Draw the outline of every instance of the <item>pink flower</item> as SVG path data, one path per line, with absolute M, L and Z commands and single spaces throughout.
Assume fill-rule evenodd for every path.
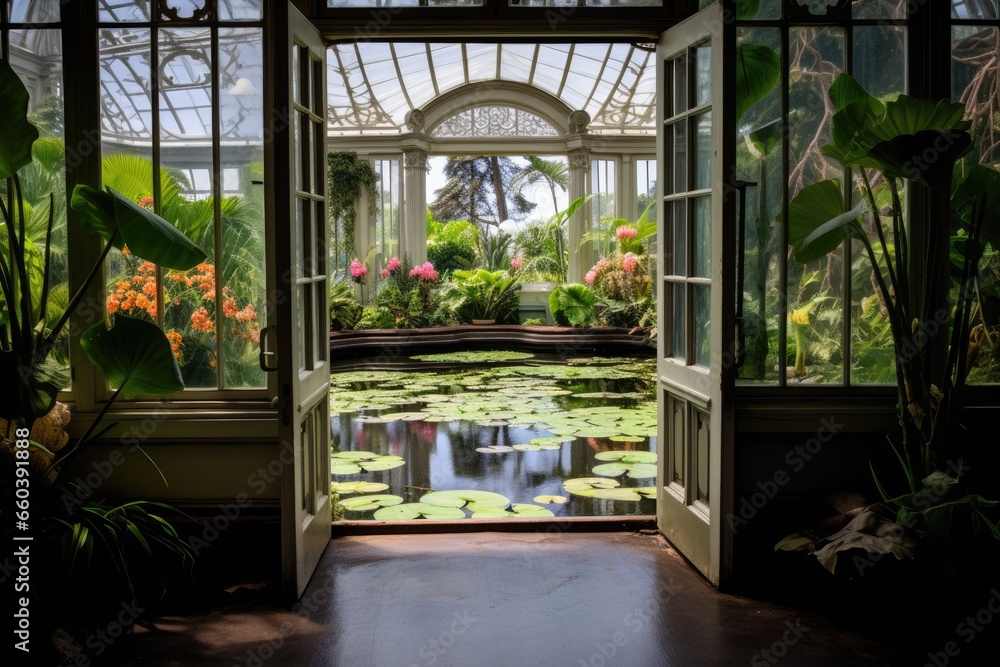
M 616 230 L 616 235 L 619 240 L 628 239 L 634 238 L 637 234 L 637 230 L 635 228 L 625 225 L 619 226 Z
M 596 272 L 592 269 L 586 273 L 584 279 L 587 284 L 593 284 L 596 278 Z
M 598 262 L 593 268 L 594 271 L 599 273 L 609 267 L 609 263 L 606 257 L 601 257 Z
M 438 279 L 439 275 L 430 262 L 426 262 L 421 266 L 416 266 L 408 273 L 409 277 L 414 277 L 428 282 L 432 282 Z
M 522 257 L 516 257 L 511 260 L 511 265 L 514 270 L 520 269 L 522 265 L 523 259 Z
M 388 273 L 394 276 L 398 273 L 401 268 L 402 264 L 400 260 L 396 257 L 392 257 L 386 265 L 386 269 Z
M 367 275 L 368 271 L 366 267 L 361 264 L 359 260 L 356 258 L 351 261 L 349 268 L 350 273 L 354 281 L 358 283 L 361 283 Z
M 622 268 L 626 271 L 632 272 L 637 267 L 638 263 L 638 257 L 634 253 L 630 252 L 625 254 L 622 263 Z
M 390 273 L 388 269 L 384 269 L 380 271 L 381 278 L 386 279 L 389 275 Z

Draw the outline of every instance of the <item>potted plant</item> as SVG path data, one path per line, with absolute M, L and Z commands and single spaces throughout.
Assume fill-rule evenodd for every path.
M 38 248 L 24 231 L 27 221 L 18 172 L 32 162 L 32 148 L 39 131 L 27 120 L 28 92 L 6 60 L 0 60 L 0 96 L 5 102 L 0 111 L 0 179 L 8 183 L 6 195 L 0 202 L 2 218 L 0 261 L 0 378 L 0 474 L 3 478 L 3 516 L 11 516 L 13 507 L 30 514 L 29 528 L 40 551 L 40 562 L 51 561 L 50 575 L 37 586 L 52 597 L 67 584 L 89 585 L 88 567 L 104 568 L 101 576 L 117 571 L 118 581 L 91 591 L 117 596 L 122 588 L 134 591 L 136 554 L 171 553 L 183 561 L 191 555 L 187 546 L 164 516 L 173 510 L 163 504 L 143 501 L 116 503 L 65 481 L 62 474 L 83 445 L 108 431 L 102 420 L 116 397 L 173 393 L 183 388 L 180 370 L 165 334 L 153 323 L 119 314 L 101 319 L 81 335 L 81 346 L 93 364 L 101 368 L 114 392 L 82 437 L 71 445 L 63 429 L 71 418 L 65 406 L 57 403 L 58 392 L 69 384 L 67 373 L 50 358 L 55 342 L 97 277 L 111 248 L 124 248 L 165 268 L 187 270 L 204 260 L 206 254 L 165 220 L 113 191 L 104 192 L 80 185 L 73 194 L 71 206 L 80 211 L 80 225 L 103 239 L 106 246 L 81 286 L 62 309 L 52 297 L 50 247 L 54 223 L 53 206 L 49 206 L 44 248 Z M 31 488 L 30 508 L 16 502 L 15 488 Z M 27 456 L 30 463 L 25 474 L 18 462 Z
M 873 97 L 851 77 L 841 73 L 828 92 L 836 110 L 832 126 L 832 141 L 822 151 L 859 175 L 860 201 L 848 211 L 839 181 L 824 180 L 803 188 L 789 204 L 787 227 L 794 258 L 803 264 L 823 257 L 849 239 L 861 241 L 892 330 L 900 432 L 890 439 L 907 485 L 902 489 L 883 484 L 873 468 L 881 503 L 855 508 L 848 522 L 832 535 L 809 532 L 793 533 L 775 548 L 814 552 L 832 572 L 838 552 L 860 547 L 872 552 L 912 555 L 917 543 L 958 538 L 959 525 L 974 538 L 982 533 L 1000 539 L 1000 532 L 991 511 L 997 504 L 969 487 L 966 464 L 976 452 L 961 420 L 966 383 L 980 347 L 972 331 L 983 337 L 991 327 L 980 300 L 983 293 L 979 265 L 1000 245 L 1000 172 L 978 164 L 956 176 L 956 164 L 973 146 L 962 104 L 901 97 L 886 104 Z M 921 191 L 929 209 L 925 227 L 917 230 L 906 227 L 900 191 L 904 182 Z

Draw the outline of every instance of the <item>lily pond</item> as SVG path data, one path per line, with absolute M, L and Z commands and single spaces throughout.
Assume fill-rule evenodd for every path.
M 332 490 L 340 500 L 336 515 L 346 520 L 430 520 L 642 515 L 655 514 L 656 432 L 655 360 L 634 358 L 570 358 L 510 351 L 488 351 L 413 356 L 388 368 L 336 371 L 331 376 Z

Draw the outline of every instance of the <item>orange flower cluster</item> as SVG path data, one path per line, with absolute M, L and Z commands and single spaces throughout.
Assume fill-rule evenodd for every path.
M 145 311 L 151 318 L 155 318 L 157 314 L 156 295 L 157 287 L 155 273 L 155 265 L 147 261 L 139 266 L 136 274 L 130 281 L 124 280 L 116 283 L 114 291 L 109 294 L 106 301 L 107 311 L 110 316 L 119 312 L 129 313 L 135 309 Z
M 198 273 L 189 274 L 185 272 L 172 271 L 167 274 L 167 278 L 176 283 L 183 282 L 188 287 L 196 287 L 202 294 L 202 298 L 208 300 L 214 300 L 216 295 L 215 292 L 215 266 L 209 263 L 202 263 L 197 265 L 194 270 Z
M 205 308 L 201 306 L 192 314 L 190 319 L 192 326 L 194 329 L 208 333 L 213 332 L 215 326 L 210 318 L 209 314 Z
M 178 362 L 183 361 L 183 354 L 182 347 L 183 339 L 182 334 L 172 329 L 166 332 L 166 337 L 170 344 L 173 353 Z

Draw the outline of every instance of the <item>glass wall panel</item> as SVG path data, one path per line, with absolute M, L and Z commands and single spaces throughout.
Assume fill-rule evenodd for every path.
M 595 257 L 605 257 L 613 251 L 616 243 L 614 236 L 616 209 L 616 185 L 617 181 L 616 168 L 616 161 L 608 159 L 594 159 L 591 166 L 591 193 L 595 194 L 591 202 L 591 218 L 595 226 L 605 231 L 593 244 Z
M 376 281 L 382 281 L 380 273 L 390 259 L 399 255 L 399 245 L 400 233 L 399 224 L 401 212 L 400 163 L 399 159 L 377 159 L 372 163 L 379 177 L 376 192 L 375 215 L 372 221 L 375 255 L 375 273 Z

